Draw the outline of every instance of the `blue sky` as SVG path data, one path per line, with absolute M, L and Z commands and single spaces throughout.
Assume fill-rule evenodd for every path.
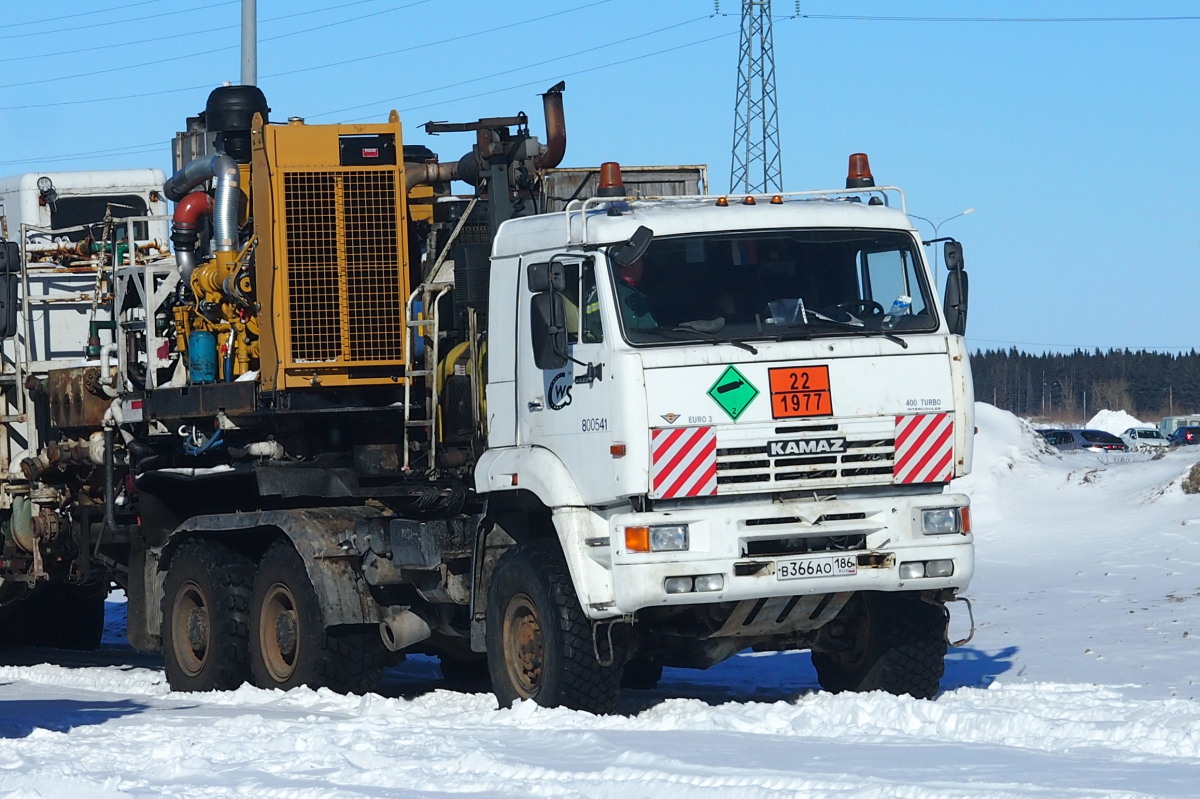
M 949 2 L 902 0 L 802 0 L 798 19 L 794 1 L 774 0 L 774 39 L 784 188 L 797 191 L 841 186 L 849 153 L 868 152 L 877 182 L 902 186 L 911 212 L 938 222 L 971 207 L 977 210 L 940 228 L 963 241 L 973 292 L 967 339 L 973 349 L 1016 346 L 1029 351 L 1123 347 L 1186 351 L 1198 345 L 1196 278 L 1200 271 L 1200 202 L 1190 188 L 1197 176 L 1200 3 L 1186 0 L 981 0 Z M 459 157 L 471 144 L 463 134 L 427 138 L 417 127 L 430 119 L 459 122 L 527 111 L 535 134 L 542 131 L 539 92 L 565 78 L 568 146 L 564 165 L 706 163 L 714 192 L 729 188 L 741 3 L 736 0 L 697 0 L 534 0 L 508 5 L 470 0 L 258 0 L 258 75 L 275 120 L 298 114 L 313 122 L 382 121 L 392 107 L 400 110 L 408 143 L 426 144 L 447 159 Z M 175 0 L 7 2 L 0 28 L 0 175 L 45 170 L 155 166 L 170 170 L 169 141 L 187 117 L 202 110 L 210 87 L 240 78 L 240 0 L 196 4 Z

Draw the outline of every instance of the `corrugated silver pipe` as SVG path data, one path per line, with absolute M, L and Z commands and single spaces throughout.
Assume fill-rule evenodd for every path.
M 217 251 L 237 251 L 239 169 L 235 161 L 227 155 L 216 154 L 194 160 L 175 173 L 163 185 L 164 194 L 173 202 L 178 202 L 192 189 L 210 179 L 215 179 L 216 184 L 213 217 L 214 237 Z

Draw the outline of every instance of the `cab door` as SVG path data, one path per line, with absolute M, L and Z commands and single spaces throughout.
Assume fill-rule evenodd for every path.
M 563 260 L 566 279 L 562 295 L 565 310 L 568 362 L 560 369 L 541 369 L 535 364 L 531 339 L 531 315 L 532 293 L 528 289 L 528 264 L 539 259 L 522 259 L 521 277 L 522 288 L 518 322 L 519 345 L 517 349 L 517 445 L 542 447 L 555 453 L 572 474 L 585 497 L 600 497 L 611 493 L 612 472 L 610 447 L 613 440 L 614 421 L 611 417 L 610 378 L 604 373 L 608 352 L 602 331 L 596 322 L 589 323 L 589 304 L 594 315 L 599 298 L 595 289 L 594 267 L 591 259 Z

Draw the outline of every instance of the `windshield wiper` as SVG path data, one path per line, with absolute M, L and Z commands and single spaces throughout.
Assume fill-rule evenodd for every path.
M 723 318 L 719 320 L 703 320 L 696 322 L 686 322 L 674 328 L 656 328 L 638 329 L 629 331 L 632 336 L 649 335 L 672 340 L 682 340 L 678 334 L 697 335 L 706 337 L 707 342 L 713 345 L 728 344 L 741 348 L 753 354 L 757 355 L 759 350 L 746 342 L 738 339 L 727 337 L 717 337 L 714 333 L 724 327 L 724 322 Z
M 855 324 L 835 320 L 812 311 L 808 311 L 809 322 L 805 323 L 795 323 L 788 326 L 789 331 L 798 332 L 802 331 L 806 334 L 795 338 L 811 339 L 813 326 L 823 325 L 869 337 L 874 336 L 881 336 L 899 345 L 903 348 L 908 348 L 908 342 L 900 337 L 881 329 L 869 328 L 861 323 Z M 777 341 L 782 341 L 789 337 L 789 333 L 782 333 L 777 336 Z
M 723 344 L 729 344 L 743 349 L 757 356 L 759 350 L 746 342 L 738 339 L 727 337 L 722 338 L 715 335 L 725 326 L 725 317 L 717 317 L 712 319 L 690 321 L 681 323 L 675 330 L 696 333 L 709 337 L 710 343 L 714 345 Z

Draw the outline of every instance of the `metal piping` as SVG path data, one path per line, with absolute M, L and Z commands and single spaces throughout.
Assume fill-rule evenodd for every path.
M 546 150 L 534 159 L 534 164 L 538 170 L 550 169 L 556 167 L 564 157 L 566 149 L 566 132 L 562 93 L 565 88 L 565 81 L 561 81 L 542 95 L 547 138 Z
M 447 182 L 460 179 L 458 163 L 413 163 L 408 162 L 404 164 L 406 183 L 406 189 L 411 191 L 415 186 L 443 182 Z
M 172 220 L 173 226 L 171 239 L 174 245 L 175 258 L 184 281 L 189 283 L 196 264 L 196 252 L 200 218 L 213 215 L 213 199 L 204 191 L 194 191 L 184 196 L 175 206 Z
M 216 185 L 213 216 L 214 222 L 214 236 L 217 252 L 237 251 L 237 235 L 239 171 L 237 164 L 229 155 L 216 154 L 194 160 L 178 171 L 164 183 L 163 190 L 169 201 L 178 202 L 192 189 L 210 179 L 215 179 Z

